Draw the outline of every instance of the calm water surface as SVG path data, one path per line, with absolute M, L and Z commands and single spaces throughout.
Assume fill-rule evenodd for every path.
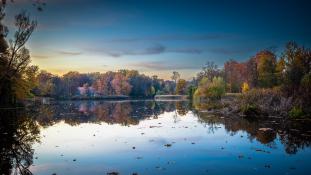
M 277 118 L 269 121 L 248 120 L 233 116 L 227 117 L 209 115 L 202 107 L 193 105 L 186 101 L 126 101 L 102 102 L 98 101 L 92 102 L 83 101 L 81 102 L 61 102 L 51 105 L 44 105 L 37 107 L 32 111 L 1 111 L 0 123 L 0 143 L 1 161 L 0 168 L 1 174 L 27 174 L 50 175 L 55 173 L 60 175 L 77 174 L 105 174 L 115 172 L 122 174 L 224 174 L 311 174 L 311 133 L 308 121 L 289 123 Z M 272 128 L 273 131 L 263 132 L 258 128 Z

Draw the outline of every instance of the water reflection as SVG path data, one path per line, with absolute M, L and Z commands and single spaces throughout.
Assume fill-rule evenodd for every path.
M 275 118 L 275 120 L 252 120 L 246 119 L 236 116 L 229 117 L 213 116 L 205 112 L 201 112 L 194 110 L 194 112 L 198 117 L 202 123 L 206 123 L 212 130 L 218 128 L 216 127 L 220 124 L 224 125 L 226 131 L 233 135 L 239 131 L 243 131 L 247 132 L 249 140 L 251 141 L 255 139 L 261 143 L 274 148 L 275 143 L 274 142 L 278 135 L 280 140 L 284 146 L 286 153 L 290 154 L 294 154 L 300 149 L 306 148 L 311 146 L 311 131 L 310 127 L 311 122 L 309 120 L 292 122 L 285 121 L 279 118 Z M 272 128 L 272 131 L 266 132 L 261 131 L 260 128 Z
M 61 102 L 55 105 L 50 106 L 46 105 L 42 105 L 38 107 L 37 106 L 32 114 L 36 116 L 36 120 L 40 123 L 40 125 L 45 127 L 50 126 L 60 121 L 64 121 L 71 125 L 77 125 L 81 123 L 97 123 L 104 122 L 110 124 L 137 125 L 139 121 L 147 118 L 155 118 L 165 112 L 175 111 L 176 107 L 178 107 L 176 111 L 179 116 L 183 116 L 189 111 L 188 102 L 186 101 L 168 101 L 164 102 L 146 101 L 118 101 L 120 102 L 112 101 L 74 101 L 72 102 Z
M 29 117 L 24 111 L 0 110 L 0 135 L 0 154 L 1 160 L 0 166 L 1 174 L 21 174 L 26 175 L 31 174 L 29 168 L 33 162 L 33 156 L 34 150 L 32 149 L 32 145 L 37 142 L 39 142 L 39 134 L 40 132 L 39 127 L 33 118 Z
M 185 129 L 189 127 L 196 128 L 196 132 L 192 130 L 187 133 L 188 136 L 195 133 L 200 137 L 204 137 L 205 130 L 207 128 L 209 135 L 219 135 L 219 130 L 224 130 L 227 134 L 222 136 L 221 140 L 228 140 L 228 137 L 234 137 L 244 132 L 248 142 L 258 142 L 272 149 L 279 149 L 277 145 L 282 145 L 286 154 L 294 154 L 306 148 L 310 149 L 311 138 L 310 121 L 287 122 L 279 118 L 272 120 L 248 120 L 235 116 L 227 117 L 210 115 L 205 109 L 205 105 L 194 106 L 187 101 L 113 101 L 109 102 L 105 101 L 75 101 L 61 102 L 51 105 L 42 105 L 34 107 L 27 111 L 0 110 L 0 148 L 1 162 L 0 166 L 1 174 L 32 174 L 29 170 L 34 160 L 34 150 L 33 145 L 40 142 L 40 132 L 60 123 L 64 123 L 74 127 L 84 124 L 95 124 L 112 126 L 116 124 L 121 125 L 113 129 L 120 130 L 126 126 L 140 126 L 137 128 L 132 128 L 138 130 L 141 128 L 146 127 L 145 121 L 153 121 L 153 124 L 147 127 L 158 129 L 158 132 L 166 133 L 170 129 L 176 129 L 176 132 L 184 133 L 179 128 Z M 172 125 L 159 122 L 159 118 L 163 117 L 165 113 L 173 116 L 174 120 Z M 264 131 L 259 128 L 270 128 L 273 130 Z M 193 157 L 198 157 L 203 156 L 194 154 Z M 42 144 L 48 144 L 44 140 Z M 203 125 L 200 128 L 196 125 Z M 167 143 L 164 140 L 161 144 Z M 145 134 L 142 130 L 140 134 Z M 264 151 L 258 149 L 256 151 Z M 141 127 L 142 122 L 145 122 Z M 185 147 L 186 151 L 189 148 Z M 201 147 L 204 149 L 205 145 Z

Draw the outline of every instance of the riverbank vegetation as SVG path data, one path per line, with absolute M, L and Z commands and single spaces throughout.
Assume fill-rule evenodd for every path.
M 244 83 L 244 92 L 241 98 L 240 103 L 243 113 L 246 114 L 252 112 L 268 115 L 279 115 L 288 116 L 292 118 L 307 116 L 311 113 L 311 75 L 311 54 L 310 50 L 298 45 L 293 42 L 289 42 L 278 59 L 272 51 L 262 51 L 257 54 L 245 64 L 254 65 L 254 69 L 247 74 L 253 77 L 247 81 L 243 80 L 250 86 L 247 88 Z M 251 90 L 245 90 L 249 88 Z
M 219 69 L 211 63 L 206 67 L 210 70 L 206 71 L 208 75 L 201 79 L 198 84 L 198 88 L 194 95 L 195 98 L 206 97 L 210 99 L 219 99 L 225 94 L 223 90 L 225 88 L 227 93 L 242 93 L 236 100 L 228 105 L 237 106 L 237 111 L 244 115 L 248 116 L 261 115 L 265 116 L 276 115 L 287 116 L 293 118 L 308 117 L 311 112 L 311 71 L 311 54 L 310 50 L 293 42 L 289 42 L 279 57 L 273 52 L 269 50 L 264 50 L 259 52 L 245 62 L 240 63 L 236 61 L 232 60 L 226 62 L 223 69 Z M 223 77 L 224 82 L 220 81 Z M 216 79 L 218 83 L 215 83 Z

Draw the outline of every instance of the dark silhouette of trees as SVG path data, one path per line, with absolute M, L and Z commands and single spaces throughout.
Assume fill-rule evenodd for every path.
M 1 27 L 0 34 L 0 64 L 0 94 L 1 98 L 0 103 L 1 106 L 15 105 L 17 100 L 31 94 L 30 91 L 33 87 L 33 82 L 38 70 L 38 68 L 34 66 L 29 66 L 30 61 L 30 57 L 29 50 L 25 46 L 31 35 L 37 25 L 36 21 L 31 20 L 29 16 L 26 12 L 22 12 L 15 16 L 15 23 L 16 31 L 14 34 L 14 38 L 7 43 L 6 39 L 8 31 L 6 27 L 1 23 L 5 16 L 4 9 L 5 11 L 6 1 L 1 1 L 0 14 L 0 29 Z
M 289 42 L 286 46 L 286 48 L 281 58 L 284 63 L 284 69 L 282 73 L 284 82 L 282 85 L 285 94 L 294 98 L 295 107 L 300 109 L 307 114 L 311 112 L 311 85 L 311 50 L 298 45 L 293 42 Z
M 0 110 L 0 131 L 1 135 L 0 140 L 0 166 L 1 174 L 17 174 L 28 175 L 32 174 L 29 169 L 33 162 L 33 157 L 34 151 L 32 148 L 33 144 L 40 141 L 39 132 L 40 134 L 39 126 L 34 118 L 30 117 L 25 111 L 7 110 Z
M 286 46 L 286 48 L 282 56 L 283 61 L 284 59 L 285 65 L 285 83 L 286 87 L 289 92 L 289 93 L 294 94 L 298 93 L 302 78 L 306 75 L 310 73 L 311 67 L 311 54 L 310 50 L 303 47 L 298 46 L 297 44 L 293 42 L 289 42 Z

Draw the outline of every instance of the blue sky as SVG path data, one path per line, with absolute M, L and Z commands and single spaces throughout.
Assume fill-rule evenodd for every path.
M 311 44 L 311 33 L 310 2 L 297 0 L 269 1 L 264 0 L 258 1 L 223 0 L 203 1 L 193 0 L 184 1 L 180 0 L 160 1 L 153 0 L 137 1 L 115 0 L 111 1 L 99 0 L 47 0 L 43 12 L 36 11 L 29 0 L 17 0 L 15 4 L 11 4 L 7 10 L 6 24 L 11 28 L 14 15 L 23 9 L 28 10 L 33 18 L 37 19 L 39 24 L 28 45 L 32 55 L 33 63 L 48 71 L 59 74 L 74 70 L 82 72 L 104 72 L 109 70 L 128 69 L 136 69 L 148 75 L 156 74 L 163 78 L 168 79 L 172 71 L 179 71 L 182 77 L 188 79 L 195 75 L 206 61 L 213 61 L 221 67 L 226 60 L 233 59 L 244 61 L 261 49 L 272 48 L 279 54 L 286 42 L 293 40 L 309 48 Z

